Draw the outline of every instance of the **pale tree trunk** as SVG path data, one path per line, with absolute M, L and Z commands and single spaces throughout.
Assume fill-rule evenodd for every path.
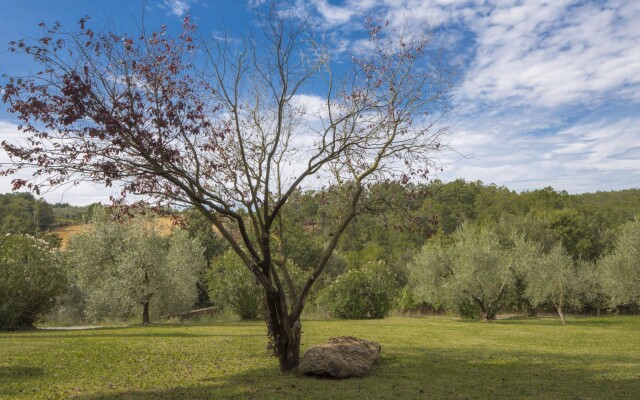
M 559 316 L 561 320 L 562 324 L 566 324 L 566 322 L 562 309 L 562 307 L 558 305 L 556 305 L 556 308 Z

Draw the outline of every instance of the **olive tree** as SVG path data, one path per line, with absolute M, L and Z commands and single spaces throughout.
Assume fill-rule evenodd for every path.
M 370 261 L 358 267 L 352 267 L 335 279 L 323 292 L 322 301 L 333 317 L 352 319 L 380 319 L 385 317 L 392 308 L 398 292 L 398 284 L 395 279 L 395 274 L 389 269 L 384 261 Z
M 443 147 L 442 137 L 447 131 L 443 118 L 449 108 L 448 95 L 457 72 L 429 36 L 370 20 L 367 51 L 338 59 L 310 30 L 310 25 L 280 11 L 273 3 L 259 20 L 260 31 L 242 38 L 199 40 L 195 26 L 186 17 L 182 33 L 173 37 L 166 29 L 149 33 L 95 32 L 84 17 L 76 31 L 67 31 L 58 24 L 43 26 L 42 36 L 14 41 L 9 50 L 32 57 L 42 68 L 33 75 L 9 77 L 3 88 L 3 100 L 21 121 L 27 141 L 2 143 L 13 162 L 4 174 L 31 167 L 38 180 L 14 179 L 14 189 L 25 186 L 37 192 L 45 187 L 86 180 L 121 186 L 123 194 L 135 194 L 159 205 L 190 206 L 202 213 L 223 236 L 264 291 L 268 337 L 283 372 L 298 368 L 301 330 L 300 316 L 311 288 L 323 272 L 343 233 L 365 206 L 364 188 L 377 181 L 392 179 L 405 183 L 413 176 L 426 176 L 433 167 L 433 155 Z M 327 228 L 323 251 L 298 291 L 293 283 L 281 250 L 287 238 L 280 221 L 289 199 L 298 189 L 312 186 L 339 187 L 340 213 Z
M 437 236 L 427 242 L 409 265 L 410 283 L 416 300 L 448 308 L 459 309 L 470 302 L 476 306 L 481 318 L 486 321 L 494 318 L 500 301 L 514 282 L 514 273 L 512 258 L 499 242 L 499 237 L 488 228 L 464 225 L 455 232 L 449 242 Z
M 551 303 L 557 311 L 562 323 L 566 323 L 563 310 L 568 306 L 577 308 L 582 306 L 584 281 L 588 276 L 580 274 L 572 258 L 560 243 L 556 243 L 546 253 L 539 244 L 519 238 L 515 244 L 517 256 L 517 268 L 525 283 L 524 295 L 534 307 L 547 303 Z
M 141 309 L 143 323 L 150 323 L 151 309 L 156 310 L 155 314 L 162 313 L 173 313 L 188 310 L 197 300 L 196 283 L 206 266 L 201 245 L 184 231 L 177 231 L 168 238 L 162 235 L 157 224 L 151 218 L 137 217 L 125 223 L 111 220 L 106 209 L 97 209 L 89 229 L 70 238 L 67 254 L 71 273 L 85 300 L 85 315 L 92 320 L 107 318 L 126 318 Z
M 635 219 L 621 226 L 613 251 L 600 261 L 605 291 L 609 296 L 612 306 L 625 305 L 640 305 L 640 218 Z

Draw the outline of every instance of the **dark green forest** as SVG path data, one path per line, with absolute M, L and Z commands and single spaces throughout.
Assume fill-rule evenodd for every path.
M 435 234 L 452 235 L 462 224 L 480 224 L 505 232 L 511 228 L 533 226 L 551 236 L 546 240 L 559 240 L 574 259 L 595 260 L 610 250 L 617 230 L 622 225 L 640 214 L 640 189 L 592 193 L 573 195 L 548 187 L 543 189 L 518 193 L 505 187 L 484 184 L 480 182 L 468 182 L 461 179 L 448 183 L 434 181 L 427 185 L 409 186 L 392 183 L 380 184 L 370 188 L 370 198 L 377 197 L 384 200 L 369 202 L 369 209 L 364 209 L 344 236 L 340 248 L 341 254 L 377 250 L 378 254 L 387 262 L 399 262 Z M 327 193 L 309 191 L 297 194 L 290 204 L 287 229 L 299 231 L 298 240 L 314 241 L 317 237 L 331 234 L 324 231 L 324 221 L 332 216 L 318 212 L 321 203 L 327 201 Z M 300 265 L 304 265 L 303 254 L 298 255 L 293 242 L 291 251 Z

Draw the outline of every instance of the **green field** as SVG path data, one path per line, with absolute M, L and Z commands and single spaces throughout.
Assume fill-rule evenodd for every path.
M 555 319 L 505 320 L 488 323 L 433 317 L 429 318 L 396 318 L 362 321 L 308 321 L 304 322 L 303 347 L 340 335 L 352 335 L 380 342 L 383 346 L 381 362 L 371 376 L 362 379 L 328 380 L 279 374 L 276 360 L 267 355 L 264 323 L 217 322 L 204 324 L 117 328 L 76 331 L 36 331 L 0 333 L 0 398 L 31 399 L 69 398 L 92 399 L 196 399 L 200 398 L 311 399 L 421 399 L 425 398 L 482 399 L 508 398 L 551 399 L 640 399 L 640 317 L 575 318 L 564 327 Z

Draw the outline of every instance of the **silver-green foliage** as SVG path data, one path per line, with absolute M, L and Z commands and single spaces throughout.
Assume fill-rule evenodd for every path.
M 521 236 L 515 239 L 514 255 L 516 260 L 516 267 L 525 284 L 524 296 L 535 306 L 551 303 L 557 311 L 563 323 L 565 322 L 563 310 L 568 306 L 575 308 L 580 308 L 582 304 L 586 275 L 581 275 L 573 260 L 560 243 L 556 243 L 546 252 L 539 243 L 524 240 Z M 584 264 L 585 269 L 588 264 Z
M 623 225 L 618 236 L 615 246 L 612 252 L 601 260 L 601 267 L 603 272 L 605 291 L 609 294 L 612 306 L 625 305 L 640 305 L 640 218 L 638 218 Z
M 494 317 L 501 299 L 513 283 L 514 279 L 511 256 L 500 244 L 498 236 L 493 232 L 485 228 L 466 225 L 457 230 L 449 242 L 440 237 L 432 238 L 418 253 L 409 265 L 410 286 L 417 301 L 422 301 L 436 306 L 457 311 L 474 304 L 483 319 L 490 319 Z
M 67 254 L 73 277 L 84 298 L 84 312 L 87 319 L 92 320 L 129 318 L 140 310 L 146 302 L 153 316 L 187 311 L 194 303 L 197 297 L 196 281 L 206 266 L 201 245 L 194 239 L 190 239 L 186 232 L 174 231 L 171 236 L 162 235 L 157 225 L 152 218 L 137 217 L 125 223 L 110 220 L 105 209 L 97 209 L 92 219 L 92 228 L 71 238 Z
M 23 326 L 30 326 L 43 314 L 53 307 L 56 296 L 64 290 L 64 272 L 62 259 L 58 250 L 52 248 L 44 241 L 28 235 L 8 234 L 0 239 L 0 329 L 11 329 Z

